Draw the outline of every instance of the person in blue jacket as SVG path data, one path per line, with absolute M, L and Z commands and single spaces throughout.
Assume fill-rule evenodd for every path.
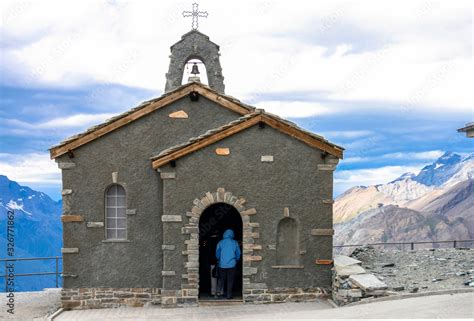
M 231 229 L 227 229 L 223 234 L 223 238 L 218 244 L 216 250 L 216 257 L 218 261 L 219 272 L 218 287 L 219 290 L 223 290 L 225 282 L 227 283 L 227 291 L 226 295 L 227 299 L 232 299 L 232 292 L 236 268 L 237 261 L 240 259 L 241 253 L 238 242 L 234 238 L 234 233 Z

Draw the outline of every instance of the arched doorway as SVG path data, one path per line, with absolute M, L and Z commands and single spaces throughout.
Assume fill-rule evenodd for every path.
M 215 254 L 217 243 L 221 240 L 224 233 L 227 229 L 231 229 L 234 233 L 234 238 L 239 244 L 242 254 L 243 252 L 242 246 L 243 226 L 240 212 L 233 206 L 225 203 L 214 203 L 206 208 L 202 213 L 199 220 L 199 296 L 201 300 L 213 299 L 211 288 L 216 280 L 212 280 L 211 275 L 211 265 L 216 263 Z M 242 256 L 236 266 L 237 270 L 235 276 L 233 291 L 233 297 L 236 299 L 242 299 Z

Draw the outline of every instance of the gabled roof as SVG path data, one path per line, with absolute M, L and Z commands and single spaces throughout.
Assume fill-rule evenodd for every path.
M 473 131 L 474 129 L 474 122 L 470 122 L 465 125 L 466 126 L 457 130 L 459 132 L 464 132 Z
M 291 122 L 284 120 L 277 116 L 258 109 L 254 112 L 243 116 L 238 119 L 218 128 L 212 129 L 200 136 L 193 138 L 182 144 L 177 145 L 164 150 L 157 155 L 151 158 L 153 168 L 156 169 L 172 161 L 194 152 L 230 136 L 262 122 L 278 130 L 303 142 L 310 146 L 324 151 L 338 158 L 342 159 L 344 149 L 337 145 L 331 143 L 323 137 L 302 129 L 295 124 Z
M 101 124 L 94 126 L 79 134 L 73 136 L 65 140 L 59 144 L 50 148 L 50 155 L 51 159 L 56 158 L 92 141 L 110 132 L 149 114 L 156 110 L 166 106 L 175 101 L 187 95 L 192 92 L 196 92 L 221 106 L 243 115 L 253 112 L 255 108 L 247 105 L 230 96 L 220 94 L 204 84 L 193 82 L 184 85 L 157 98 L 144 102 L 140 105 L 110 119 Z

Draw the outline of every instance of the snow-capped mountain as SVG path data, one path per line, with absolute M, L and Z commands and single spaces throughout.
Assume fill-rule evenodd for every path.
M 5 175 L 0 175 L 0 231 L 0 258 L 6 258 L 6 234 L 7 214 L 8 210 L 14 211 L 15 237 L 15 257 L 38 257 L 61 256 L 60 250 L 62 246 L 62 225 L 60 220 L 61 210 L 61 202 L 55 202 L 47 195 L 41 192 L 33 190 L 26 186 L 21 186 L 16 182 L 9 180 Z M 45 287 L 54 287 L 54 277 L 50 276 L 36 276 L 34 277 L 21 277 L 17 278 L 16 282 L 18 286 L 16 290 L 20 291 L 31 290 L 40 290 Z M 37 262 L 35 261 L 24 261 L 16 263 L 16 273 L 31 273 L 35 271 L 54 271 L 54 262 L 50 261 Z
M 442 186 L 464 168 L 471 172 L 471 176 L 474 172 L 472 163 L 474 154 L 464 157 L 452 152 L 446 152 L 433 163 L 424 167 L 420 172 L 420 173 L 412 178 L 415 181 L 427 186 Z M 456 183 L 462 180 L 460 180 L 452 183 Z M 470 164 L 471 162 L 471 166 L 465 166 Z
M 336 199 L 334 205 L 334 218 L 336 233 L 336 243 L 368 243 L 376 239 L 380 242 L 407 240 L 436 240 L 450 238 L 474 238 L 474 153 L 466 156 L 462 156 L 451 152 L 447 152 L 433 163 L 422 168 L 418 174 L 407 173 L 389 183 L 365 187 L 359 186 L 350 189 Z M 417 218 L 415 226 L 408 217 Z M 389 231 L 387 223 L 392 222 Z

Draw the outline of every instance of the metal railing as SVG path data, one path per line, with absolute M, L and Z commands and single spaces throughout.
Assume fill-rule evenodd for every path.
M 59 260 L 63 260 L 61 256 L 57 256 L 53 257 L 43 257 L 21 258 L 16 258 L 0 259 L 0 262 L 4 262 L 5 275 L 0 275 L 0 278 L 5 278 L 5 292 L 7 292 L 8 287 L 7 283 L 8 283 L 8 262 L 25 261 L 36 261 L 51 260 L 55 260 L 55 272 L 44 272 L 26 273 L 22 273 L 14 274 L 14 277 L 46 275 L 55 275 L 55 284 L 57 289 L 59 286 L 59 277 L 61 276 L 62 272 L 59 271 Z
M 438 248 L 433 245 L 436 244 L 452 244 L 452 248 L 457 248 L 461 245 L 467 243 L 468 245 L 463 247 L 472 247 L 474 244 L 474 239 L 470 239 L 466 240 L 457 240 L 435 241 L 422 241 L 400 242 L 383 242 L 377 243 L 361 244 L 339 245 L 335 245 L 332 247 L 337 248 L 362 247 L 369 246 L 380 246 L 395 245 L 399 245 L 403 246 L 406 245 L 410 245 L 410 250 L 415 250 L 415 245 L 420 244 L 432 244 L 432 248 Z
M 423 241 L 401 242 L 384 242 L 378 243 L 360 244 L 338 245 L 332 246 L 337 249 L 354 247 L 377 246 L 383 246 L 394 245 L 399 246 L 410 245 L 410 250 L 415 250 L 415 245 L 420 244 L 432 244 L 433 248 L 435 244 L 452 244 L 452 248 L 458 248 L 460 245 L 468 243 L 469 245 L 463 247 L 474 247 L 474 239 L 470 239 L 466 240 L 458 240 L 436 241 Z M 55 275 L 55 281 L 56 287 L 59 287 L 59 278 L 61 277 L 62 271 L 59 271 L 59 260 L 63 260 L 61 256 L 56 256 L 54 257 L 42 257 L 22 258 L 18 258 L 0 259 L 0 264 L 4 261 L 5 274 L 0 276 L 0 278 L 5 278 L 5 291 L 7 291 L 8 269 L 8 262 L 23 261 L 55 260 L 55 272 L 46 272 L 26 273 L 14 274 L 15 277 L 46 275 Z

